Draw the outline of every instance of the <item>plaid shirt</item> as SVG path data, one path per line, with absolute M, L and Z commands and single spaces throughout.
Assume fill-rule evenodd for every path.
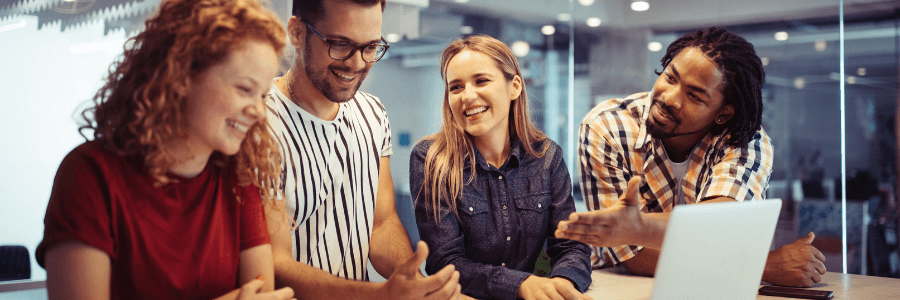
M 578 158 L 580 169 L 581 189 L 589 210 L 603 209 L 612 205 L 626 190 L 629 179 L 633 176 L 643 176 L 640 191 L 642 196 L 641 211 L 645 213 L 670 212 L 675 207 L 679 181 L 673 174 L 669 159 L 661 141 L 650 136 L 645 126 L 651 102 L 650 92 L 633 94 L 623 99 L 612 99 L 601 103 L 591 110 L 583 120 L 579 132 Z M 717 135 L 707 134 L 695 147 L 689 158 L 687 172 L 680 182 L 686 204 L 690 204 L 719 196 L 729 197 L 739 201 L 764 199 L 764 195 L 772 169 L 773 149 L 769 138 L 761 128 L 753 137 L 747 146 L 741 148 L 725 145 L 727 131 Z M 594 248 L 594 254 L 603 258 L 594 262 L 594 266 L 603 267 L 616 265 L 636 255 L 643 247 L 625 245 L 616 247 Z

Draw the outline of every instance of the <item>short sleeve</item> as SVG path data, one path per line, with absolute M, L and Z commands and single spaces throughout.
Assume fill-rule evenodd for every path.
M 109 188 L 102 172 L 102 164 L 88 153 L 88 145 L 82 145 L 71 152 L 64 158 L 55 176 L 44 221 L 45 225 L 43 240 L 38 246 L 35 255 L 38 262 L 43 268 L 46 252 L 54 246 L 64 242 L 80 242 L 97 248 L 107 253 L 114 260 L 116 256 L 114 249 L 114 240 L 111 221 L 111 201 L 109 195 Z
M 380 157 L 390 156 L 393 154 L 392 147 L 392 133 L 388 117 L 386 111 L 382 111 L 383 113 L 382 124 L 382 128 L 384 136 L 383 145 L 380 152 Z
M 773 157 L 773 148 L 769 138 L 761 128 L 750 141 L 746 147 L 727 146 L 724 150 L 716 152 L 723 153 L 712 168 L 711 174 L 703 184 L 698 199 L 709 199 L 715 197 L 729 197 L 738 201 L 750 200 L 755 201 L 764 199 L 768 181 L 772 171 Z
M 253 184 L 243 187 L 237 187 L 236 190 L 241 200 L 239 207 L 240 211 L 241 226 L 240 249 L 242 251 L 260 245 L 270 243 L 270 236 L 267 227 L 263 205 L 264 205 L 259 189 Z M 269 204 L 274 206 L 274 203 Z

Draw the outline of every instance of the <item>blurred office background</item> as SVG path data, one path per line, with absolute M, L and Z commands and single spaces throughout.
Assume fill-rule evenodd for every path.
M 688 1 L 668 0 L 387 0 L 382 35 L 392 44 L 385 58 L 375 64 L 361 89 L 380 97 L 391 117 L 394 147 L 391 165 L 399 212 L 413 240 L 417 240 L 408 187 L 408 157 L 413 144 L 439 128 L 443 84 L 439 72 L 439 54 L 451 40 L 466 34 L 485 33 L 506 42 L 520 58 L 535 123 L 564 148 L 574 183 L 578 183 L 572 144 L 581 118 L 599 101 L 650 90 L 667 45 L 683 34 L 709 26 L 725 26 L 753 43 L 766 68 L 763 123 L 775 146 L 775 164 L 767 197 L 785 199 L 773 248 L 815 231 L 815 245 L 826 254 L 828 271 L 848 273 L 898 277 L 898 142 L 900 47 L 900 2 L 884 0 L 759 0 L 755 1 L 723 0 Z M 26 278 L 44 280 L 47 274 L 34 261 L 34 249 L 41 240 L 45 210 L 56 168 L 66 153 L 85 140 L 76 132 L 81 111 L 97 91 L 126 39 L 139 31 L 160 0 L 0 0 L 0 201 L 0 245 L 22 246 L 28 251 L 30 271 Z M 291 0 L 271 0 L 270 6 L 286 21 L 290 13 Z M 574 190 L 580 209 L 585 209 L 577 185 Z M 3 268 L 21 270 L 24 265 L 5 264 Z M 846 202 L 842 198 L 842 178 L 846 179 Z M 847 146 L 841 155 L 842 136 Z M 842 177 L 842 156 L 846 173 Z

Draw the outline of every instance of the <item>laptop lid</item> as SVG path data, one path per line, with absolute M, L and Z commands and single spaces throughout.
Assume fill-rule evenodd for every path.
M 675 207 L 670 217 L 656 269 L 652 299 L 755 299 L 774 233 L 782 203 L 780 199 L 771 199 L 764 201 L 758 201 L 681 205 Z

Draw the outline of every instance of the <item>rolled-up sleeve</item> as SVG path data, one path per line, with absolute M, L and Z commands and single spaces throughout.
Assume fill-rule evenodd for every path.
M 709 177 L 703 184 L 698 199 L 710 199 L 716 197 L 729 197 L 738 201 L 750 200 L 754 201 L 763 200 L 770 176 L 772 172 L 773 156 L 773 149 L 770 139 L 761 128 L 750 141 L 746 147 L 737 147 L 729 146 L 719 151 L 719 157 L 712 169 Z

